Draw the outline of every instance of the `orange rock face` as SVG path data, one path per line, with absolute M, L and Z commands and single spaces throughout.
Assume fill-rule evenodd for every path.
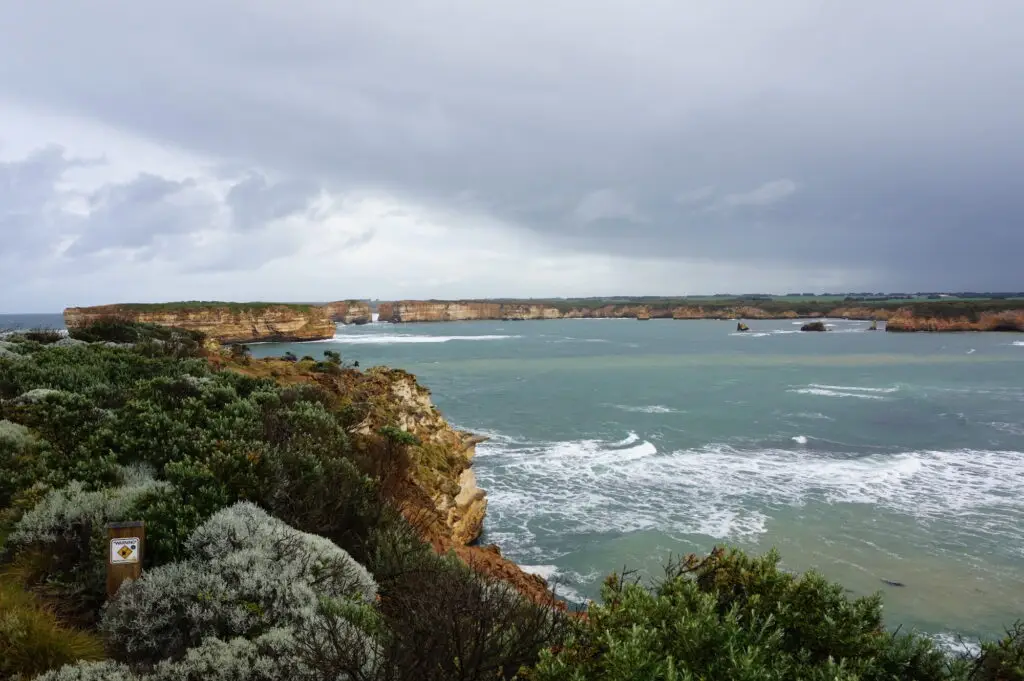
M 911 308 L 899 308 L 887 321 L 885 330 L 895 332 L 938 332 L 995 331 L 1024 332 L 1024 309 L 980 313 L 975 320 L 965 317 L 940 318 L 915 315 Z
M 316 306 L 280 305 L 267 304 L 248 308 L 236 305 L 224 306 L 209 305 L 183 306 L 158 306 L 112 305 L 78 308 L 72 307 L 64 310 L 65 325 L 70 329 L 85 326 L 96 321 L 113 318 L 120 320 L 155 324 L 203 332 L 210 338 L 225 344 L 264 341 L 304 341 L 333 338 L 336 327 L 323 308 Z
M 360 301 L 339 301 L 330 303 L 323 306 L 326 314 L 332 321 L 345 324 L 364 324 L 372 322 L 372 315 L 370 307 L 367 303 Z

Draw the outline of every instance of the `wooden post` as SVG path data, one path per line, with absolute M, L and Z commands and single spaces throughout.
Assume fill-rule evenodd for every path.
M 142 563 L 145 535 L 145 525 L 143 521 L 110 522 L 106 525 L 108 537 L 107 562 L 107 598 L 113 597 L 126 579 L 138 579 L 142 572 Z

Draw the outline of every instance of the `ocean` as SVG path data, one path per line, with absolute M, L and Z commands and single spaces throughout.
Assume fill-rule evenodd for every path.
M 883 591 L 887 624 L 917 629 L 945 640 L 991 638 L 1024 614 L 1024 338 L 1011 334 L 892 334 L 866 331 L 867 323 L 831 319 L 829 333 L 801 333 L 796 320 L 750 321 L 750 333 L 735 333 L 735 321 L 609 320 L 506 321 L 340 327 L 333 340 L 309 343 L 252 345 L 255 357 L 292 352 L 317 356 L 329 348 L 366 367 L 381 364 L 407 369 L 431 390 L 434 402 L 454 425 L 490 437 L 479 449 L 473 468 L 490 501 L 482 542 L 499 544 L 504 555 L 555 582 L 559 595 L 577 604 L 598 596 L 604 575 L 624 568 L 655 577 L 670 557 L 727 544 L 758 552 L 777 547 L 787 570 L 817 569 L 859 595 Z

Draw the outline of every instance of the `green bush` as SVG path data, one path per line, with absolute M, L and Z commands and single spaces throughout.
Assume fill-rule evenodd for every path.
M 1024 621 L 1017 621 L 1007 632 L 1006 636 L 1000 641 L 983 643 L 981 656 L 973 671 L 972 681 L 1024 681 Z
M 775 552 L 753 559 L 738 551 L 717 550 L 703 560 L 692 556 L 670 567 L 665 578 L 650 589 L 615 575 L 607 580 L 602 591 L 603 604 L 590 608 L 586 623 L 579 625 L 573 637 L 561 651 L 547 651 L 530 677 L 536 681 L 560 681 L 583 679 L 614 681 L 689 679 L 783 680 L 822 679 L 936 681 L 963 674 L 963 667 L 948 659 L 930 640 L 914 635 L 891 635 L 882 626 L 880 597 L 848 599 L 840 585 L 830 583 L 814 572 L 794 576 L 779 569 Z

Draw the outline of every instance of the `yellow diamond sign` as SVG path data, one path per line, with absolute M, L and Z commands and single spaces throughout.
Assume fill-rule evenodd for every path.
M 126 538 L 116 538 L 110 540 L 110 564 L 139 563 L 140 538 L 136 537 L 128 537 Z

